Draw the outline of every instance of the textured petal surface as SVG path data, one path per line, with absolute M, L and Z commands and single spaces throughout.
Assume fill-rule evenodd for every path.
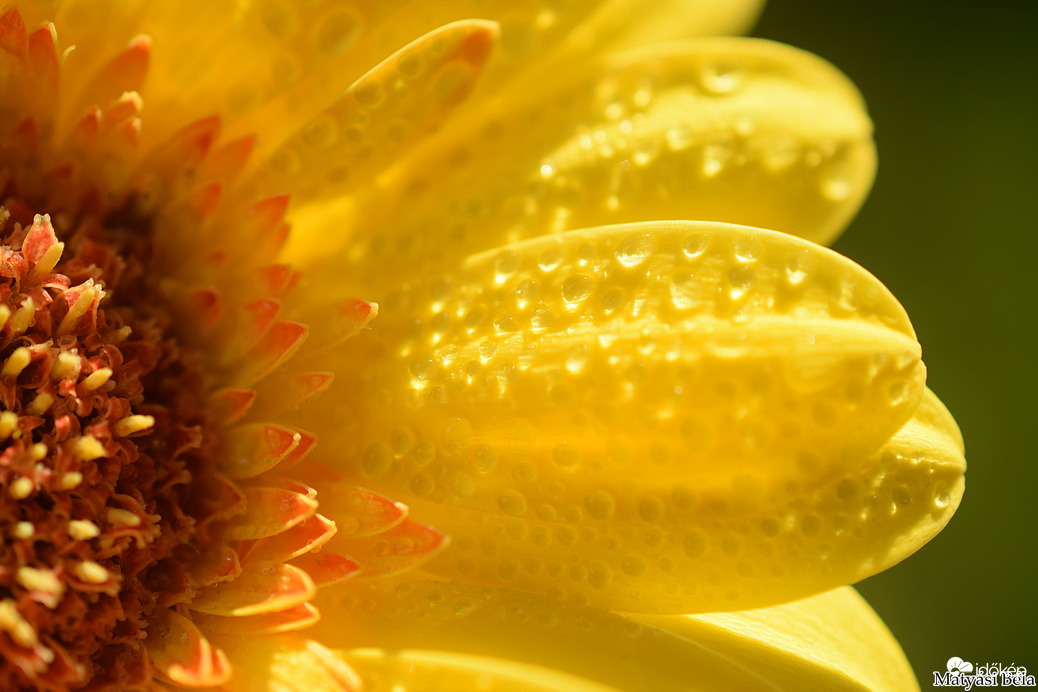
M 386 287 L 409 278 L 414 271 L 443 271 L 468 254 L 525 238 L 576 228 L 644 220 L 681 218 L 719 220 L 777 229 L 826 243 L 841 231 L 870 188 L 876 167 L 872 128 L 858 92 L 842 74 L 815 56 L 778 44 L 758 40 L 718 38 L 646 47 L 551 75 L 453 119 L 445 129 L 376 184 L 323 207 L 295 212 L 296 231 L 287 253 L 298 261 L 339 249 L 323 230 L 331 225 L 344 230 L 338 241 L 351 269 L 345 273 L 338 258 L 334 272 L 343 289 L 367 291 L 363 296 L 382 301 Z
M 850 587 L 783 606 L 755 611 L 705 616 L 630 616 L 591 609 L 536 595 L 435 582 L 400 582 L 354 584 L 349 596 L 320 603 L 326 618 L 318 627 L 323 641 L 340 648 L 428 649 L 513 660 L 562 671 L 622 690 L 641 692 L 650 684 L 653 691 L 744 692 L 787 690 L 813 690 L 893 692 L 916 689 L 913 673 L 894 639 L 864 601 Z M 327 623 L 349 619 L 363 634 Z
M 381 329 L 347 343 L 342 356 L 368 366 L 349 386 L 359 398 L 322 412 L 348 424 L 332 446 L 349 456 L 369 487 L 407 501 L 416 517 L 452 535 L 454 548 L 429 568 L 472 583 L 504 583 L 536 591 L 560 590 L 602 607 L 677 612 L 753 607 L 789 600 L 868 576 L 907 554 L 898 537 L 909 526 L 920 529 L 910 545 L 936 532 L 951 514 L 964 461 L 936 437 L 909 434 L 876 453 L 908 420 L 924 395 L 925 373 L 911 326 L 901 307 L 874 277 L 841 256 L 792 236 L 723 224 L 675 222 L 594 229 L 529 241 L 469 258 L 455 275 L 419 287 L 384 306 Z M 888 510 L 861 506 L 861 485 L 887 494 L 907 492 L 916 504 L 890 522 L 865 520 Z M 944 506 L 936 506 L 930 483 L 944 481 Z M 914 478 L 898 491 L 894 470 Z M 927 465 L 911 466 L 912 454 L 922 454 Z
M 680 485 L 676 494 L 638 494 L 637 516 L 632 510 L 612 525 L 591 513 L 610 496 L 622 510 L 628 496 L 620 492 L 587 495 L 589 503 L 576 508 L 567 520 L 550 521 L 479 512 L 416 501 L 414 510 L 451 535 L 456 548 L 445 560 L 429 565 L 427 569 L 464 581 L 526 589 L 615 608 L 661 612 L 722 610 L 788 600 L 862 579 L 895 564 L 917 550 L 944 527 L 962 499 L 965 462 L 954 440 L 956 428 L 937 428 L 927 423 L 928 410 L 950 420 L 938 401 L 927 392 L 920 412 L 878 452 L 838 477 L 796 486 L 789 492 L 734 500 L 700 499 Z M 643 486 L 641 480 L 627 479 L 636 488 Z

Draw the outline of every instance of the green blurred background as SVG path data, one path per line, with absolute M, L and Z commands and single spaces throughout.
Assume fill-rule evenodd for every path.
M 907 307 L 922 344 L 931 387 L 954 413 L 967 440 L 967 495 L 949 527 L 920 552 L 897 567 L 859 586 L 899 639 L 926 690 L 953 655 L 978 664 L 1022 665 L 1038 675 L 1037 504 L 1038 464 L 1035 423 L 1038 368 L 1035 364 L 1038 235 L 1032 213 L 1038 174 L 1038 2 L 961 3 L 905 0 L 772 0 L 754 34 L 805 48 L 831 61 L 853 79 L 864 94 L 876 127 L 880 166 L 875 188 L 860 215 L 835 247 L 877 275 Z

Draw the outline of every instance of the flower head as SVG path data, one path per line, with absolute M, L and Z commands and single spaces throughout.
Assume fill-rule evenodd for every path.
M 0 74 L 7 104 L 0 112 L 0 531 L 0 687 L 18 689 L 193 687 L 345 689 L 428 682 L 460 689 L 486 680 L 538 689 L 680 689 L 691 666 L 709 690 L 822 684 L 897 689 L 912 677 L 893 639 L 851 590 L 834 590 L 898 563 L 944 527 L 963 493 L 963 445 L 954 421 L 928 389 L 917 338 L 901 306 L 871 274 L 825 248 L 859 207 L 875 172 L 871 127 L 857 92 L 832 66 L 791 48 L 748 39 L 688 37 L 741 30 L 759 9 L 754 2 L 533 2 L 510 8 L 471 3 L 291 3 L 19 3 L 0 14 Z

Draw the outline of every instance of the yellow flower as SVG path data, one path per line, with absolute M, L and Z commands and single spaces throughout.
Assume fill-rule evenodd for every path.
M 0 441 L 0 688 L 9 689 L 220 687 L 239 689 L 747 690 L 913 688 L 915 679 L 895 640 L 848 584 L 887 568 L 918 549 L 947 523 L 963 494 L 963 444 L 953 419 L 926 387 L 920 348 L 904 310 L 872 275 L 826 248 L 868 194 L 876 166 L 870 123 L 854 86 L 820 59 L 770 42 L 704 36 L 744 31 L 760 9 L 754 0 L 626 0 L 207 2 L 25 0 L 0 13 Z

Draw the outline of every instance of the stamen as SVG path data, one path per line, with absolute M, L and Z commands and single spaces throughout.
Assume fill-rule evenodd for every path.
M 71 537 L 77 540 L 88 540 L 96 537 L 100 535 L 100 529 L 92 521 L 86 520 L 70 520 L 68 531 Z
M 55 486 L 59 490 L 67 491 L 76 488 L 83 481 L 83 477 L 81 473 L 77 471 L 70 471 L 59 476 Z
M 10 536 L 17 540 L 27 540 L 31 538 L 35 535 L 35 527 L 31 522 L 23 521 L 18 521 L 10 528 Z
M 120 437 L 126 437 L 132 434 L 152 428 L 156 420 L 151 415 L 133 415 L 122 419 L 117 422 L 113 429 L 116 435 Z
M 11 325 L 12 335 L 20 335 L 24 333 L 32 323 L 35 316 L 36 306 L 32 298 L 28 297 L 21 303 L 19 308 L 11 320 Z
M 97 563 L 92 561 L 84 561 L 78 563 L 74 566 L 72 571 L 78 578 L 87 583 L 94 584 L 101 584 L 107 582 L 111 575 L 104 567 Z
M 107 456 L 107 453 L 103 445 L 95 438 L 91 436 L 86 436 L 77 439 L 73 444 L 73 452 L 77 458 L 83 461 L 88 461 Z
M 31 351 L 26 347 L 23 346 L 16 349 L 7 359 L 2 369 L 0 369 L 0 377 L 7 378 L 12 380 L 17 378 L 20 373 L 28 366 L 31 361 Z
M 30 496 L 35 491 L 35 485 L 33 481 L 27 477 L 23 476 L 11 482 L 8 488 L 8 493 L 10 497 L 16 500 L 22 500 Z
M 89 391 L 97 390 L 108 382 L 113 373 L 110 368 L 101 368 L 92 373 L 79 384 L 84 390 Z
M 106 518 L 109 524 L 127 527 L 136 527 L 141 525 L 141 518 L 137 515 L 127 510 L 115 508 L 109 508 L 106 513 Z

